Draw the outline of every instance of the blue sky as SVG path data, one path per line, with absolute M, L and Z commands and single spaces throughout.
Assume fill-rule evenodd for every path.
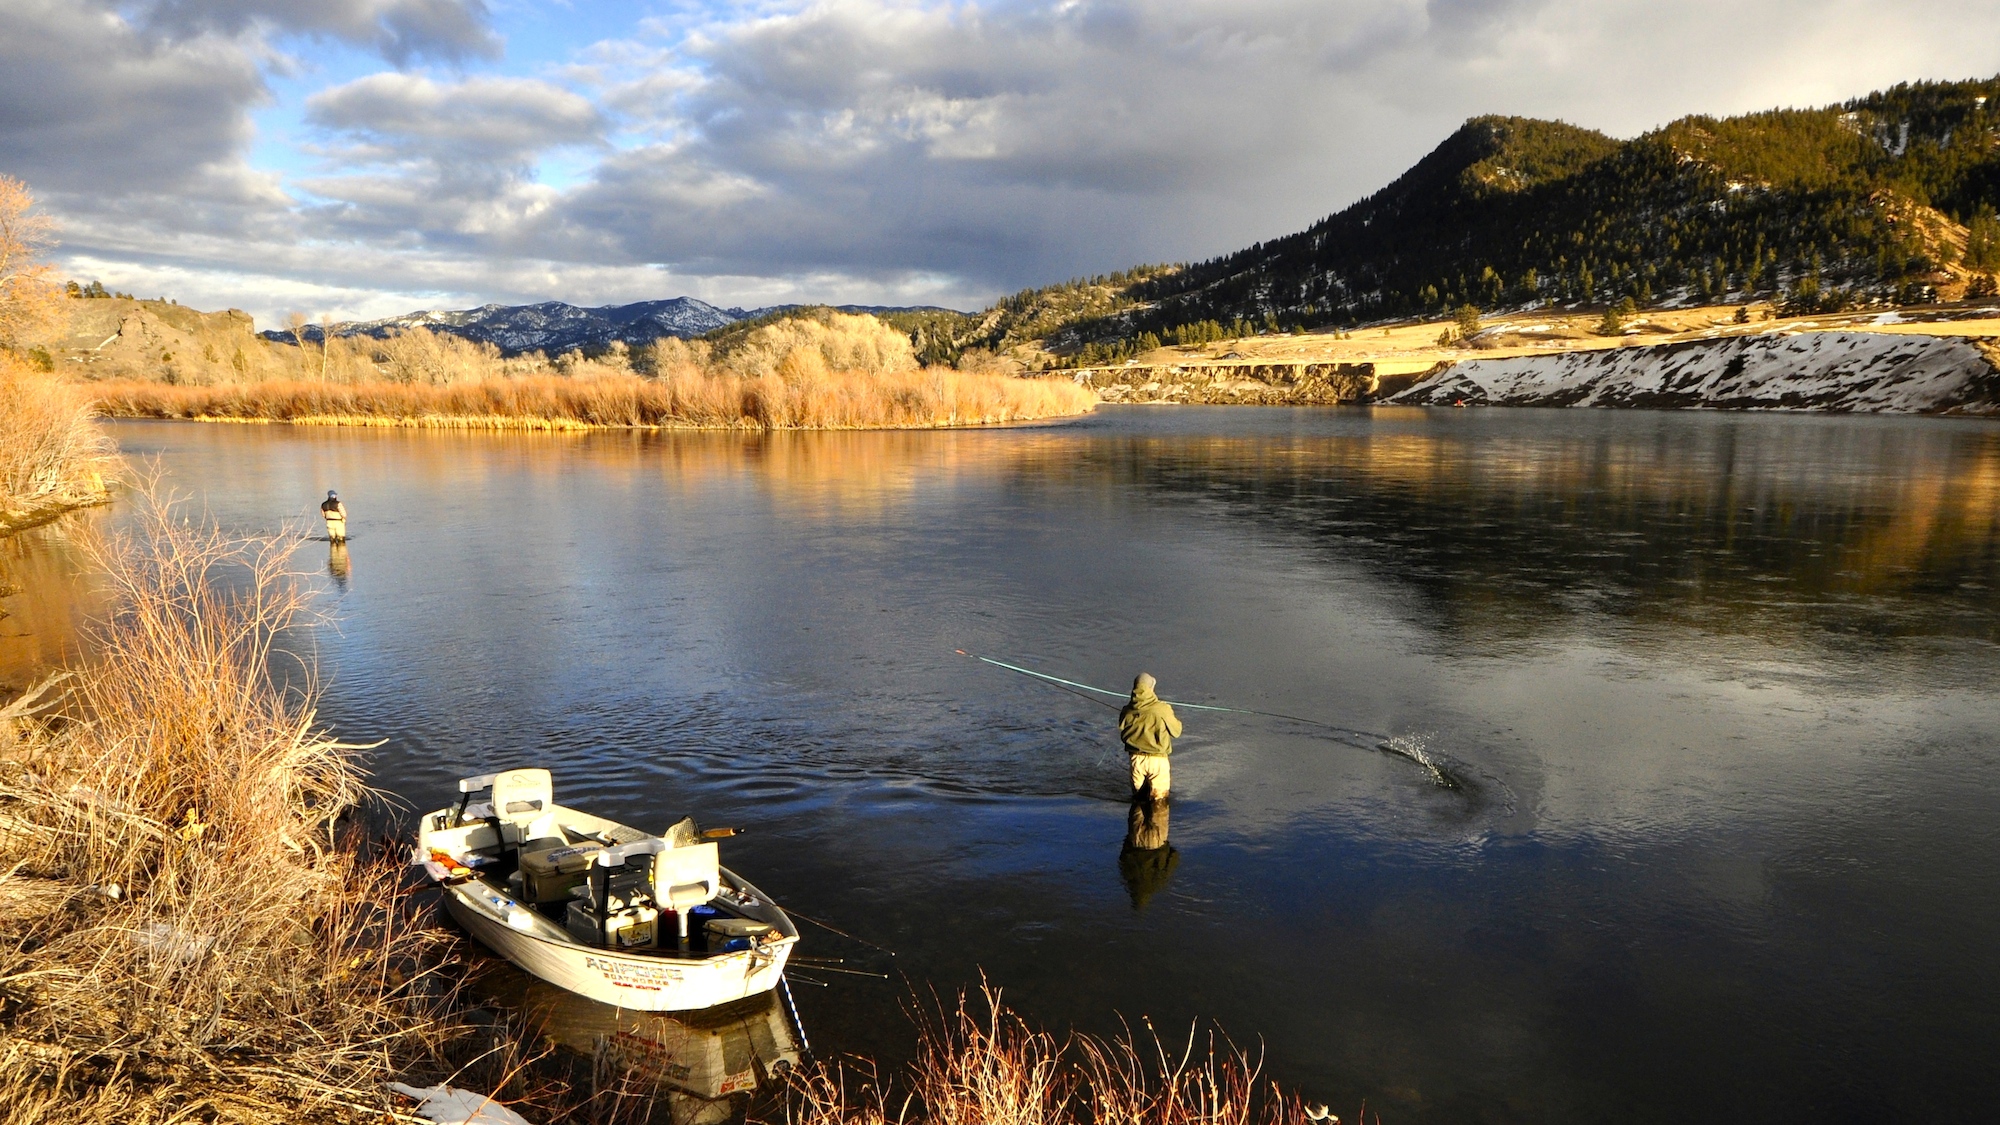
M 0 173 L 24 178 L 64 226 L 59 263 L 70 275 L 202 307 L 242 307 L 269 323 L 292 311 L 354 319 L 428 308 L 560 299 L 592 305 L 682 295 L 745 308 L 794 300 L 978 307 L 1017 288 L 1147 262 L 1199 259 L 1295 230 L 1383 185 L 1473 114 L 1555 116 L 1626 137 L 1683 115 L 1832 102 L 1905 79 L 1983 77 L 2000 72 L 2000 4 L 1969 2 L 1554 0 L 828 0 L 739 4 L 441 0 L 0 0 Z

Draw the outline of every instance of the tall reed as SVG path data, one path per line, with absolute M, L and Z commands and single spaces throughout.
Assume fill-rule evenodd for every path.
M 90 400 L 77 388 L 62 384 L 23 363 L 11 353 L 0 351 L 0 532 L 48 512 L 101 500 L 105 494 L 104 476 L 111 470 L 112 446 L 94 420 Z

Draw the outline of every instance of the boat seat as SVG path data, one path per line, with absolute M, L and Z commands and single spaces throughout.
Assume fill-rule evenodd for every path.
M 707 842 L 666 848 L 655 855 L 653 873 L 654 897 L 659 906 L 673 909 L 678 916 L 680 944 L 685 947 L 688 936 L 688 911 L 709 902 L 720 892 L 719 851 L 717 843 Z
M 492 804 L 495 814 L 501 818 L 525 825 L 551 813 L 554 806 L 551 774 L 546 768 L 525 768 L 504 771 L 492 776 Z

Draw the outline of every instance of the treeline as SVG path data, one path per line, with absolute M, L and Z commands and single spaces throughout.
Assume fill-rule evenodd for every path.
M 115 298 L 130 300 L 135 299 L 132 294 L 107 290 L 100 281 L 93 280 L 85 285 L 71 279 L 65 286 L 66 295 L 73 299 L 111 299 Z
M 1164 339 L 1182 326 L 1209 321 L 1283 331 L 1414 315 L 1439 315 L 1468 304 L 1488 309 L 1548 302 L 1609 307 L 1628 299 L 1640 306 L 1674 300 L 1774 300 L 1795 311 L 1829 311 L 1860 302 L 1934 300 L 1938 286 L 1969 279 L 1974 295 L 1994 284 L 1983 275 L 2000 268 L 2000 79 L 1907 84 L 1835 107 L 1684 119 L 1627 143 L 1562 122 L 1488 116 L 1471 120 L 1393 184 L 1300 233 L 1183 268 L 1149 267 L 1077 300 L 1060 287 L 1021 294 L 995 307 L 1028 331 L 1079 357 L 1088 345 L 1134 347 L 1145 332 Z

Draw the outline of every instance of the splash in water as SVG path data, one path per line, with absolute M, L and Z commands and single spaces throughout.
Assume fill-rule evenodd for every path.
M 1465 786 L 1447 758 L 1429 750 L 1426 744 L 1426 736 L 1418 734 L 1405 734 L 1388 737 L 1377 746 L 1381 751 L 1405 758 L 1423 767 L 1439 787 L 1461 791 Z

